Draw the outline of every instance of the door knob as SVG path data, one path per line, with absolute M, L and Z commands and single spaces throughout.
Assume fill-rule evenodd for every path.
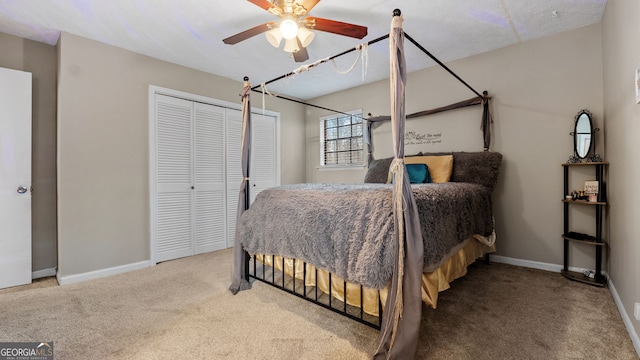
M 19 194 L 23 194 L 27 192 L 27 188 L 23 187 L 24 186 L 19 186 L 17 190 L 17 191 Z

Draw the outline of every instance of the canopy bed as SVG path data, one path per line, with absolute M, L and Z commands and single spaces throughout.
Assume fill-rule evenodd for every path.
M 369 146 L 369 170 L 363 184 L 306 184 L 286 185 L 262 191 L 249 208 L 248 192 L 250 140 L 250 93 L 253 89 L 246 78 L 242 94 L 243 101 L 242 162 L 244 178 L 239 195 L 238 218 L 234 251 L 233 293 L 250 288 L 249 278 L 263 281 L 359 321 L 370 322 L 369 318 L 375 315 L 374 326 L 380 328 L 380 343 L 374 358 L 412 359 L 416 350 L 423 300 L 434 308 L 437 301 L 437 292 L 455 278 L 464 275 L 467 265 L 488 252 L 494 251 L 494 231 L 491 197 L 502 158 L 499 153 L 489 152 L 491 116 L 488 93 L 480 95 L 440 62 L 435 60 L 479 96 L 448 106 L 414 114 L 405 115 L 404 96 L 405 86 L 404 41 L 405 37 L 433 58 L 428 52 L 402 31 L 400 11 L 395 9 L 389 37 L 391 68 L 391 117 L 368 118 L 368 129 L 364 137 Z M 419 154 L 414 157 L 404 156 L 404 119 L 471 105 L 483 105 L 482 125 L 485 151 L 474 153 Z M 371 130 L 381 121 L 391 121 L 394 150 L 393 158 L 374 160 L 372 154 Z M 434 176 L 432 183 L 416 183 L 416 176 L 433 175 L 442 168 L 444 176 Z M 332 299 L 337 299 L 343 309 L 333 306 Z M 328 304 L 318 299 L 327 294 Z M 324 59 L 307 67 L 328 61 Z

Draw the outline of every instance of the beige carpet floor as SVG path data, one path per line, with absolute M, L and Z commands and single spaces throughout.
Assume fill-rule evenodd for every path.
M 254 283 L 253 288 L 234 296 L 227 290 L 231 273 L 231 250 L 227 250 L 161 263 L 154 267 L 72 285 L 58 286 L 54 279 L 46 279 L 30 285 L 0 290 L 0 341 L 54 341 L 55 359 L 361 359 L 371 358 L 377 343 L 377 331 L 261 283 Z M 452 288 L 442 293 L 436 310 L 424 307 L 418 355 L 420 359 L 639 359 L 607 288 L 598 288 L 570 281 L 555 273 L 500 264 L 480 264 L 470 267 L 468 275 L 454 282 Z

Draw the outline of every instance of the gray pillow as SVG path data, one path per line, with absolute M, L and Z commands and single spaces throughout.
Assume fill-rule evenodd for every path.
M 486 186 L 493 191 L 498 181 L 499 170 L 502 162 L 502 153 L 483 151 L 481 152 L 453 152 L 454 161 L 451 181 L 460 182 L 475 183 Z
M 477 152 L 451 152 L 425 153 L 422 155 L 453 155 L 454 159 L 452 174 L 450 180 L 452 182 L 457 182 L 476 183 L 488 187 L 493 191 L 497 183 L 500 168 L 502 160 L 502 154 L 497 152 L 483 151 Z
M 377 160 L 373 160 L 369 165 L 369 167 L 364 179 L 364 183 L 386 183 L 387 181 L 389 169 L 391 163 L 393 159 L 391 156 L 390 158 L 386 158 Z

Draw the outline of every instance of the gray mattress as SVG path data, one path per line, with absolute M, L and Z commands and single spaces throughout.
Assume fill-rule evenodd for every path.
M 383 288 L 392 277 L 395 243 L 391 240 L 394 228 L 391 184 L 360 184 L 301 184 L 280 186 L 262 191 L 251 206 L 240 218 L 236 233 L 245 250 L 253 254 L 279 255 L 300 259 L 331 272 L 351 282 L 378 289 Z M 412 187 L 420 215 L 421 227 L 424 244 L 424 271 L 431 271 L 438 267 L 453 251 L 459 249 L 467 238 L 474 234 L 489 236 L 493 230 L 491 189 L 479 184 L 450 182 L 438 184 L 413 184 Z

